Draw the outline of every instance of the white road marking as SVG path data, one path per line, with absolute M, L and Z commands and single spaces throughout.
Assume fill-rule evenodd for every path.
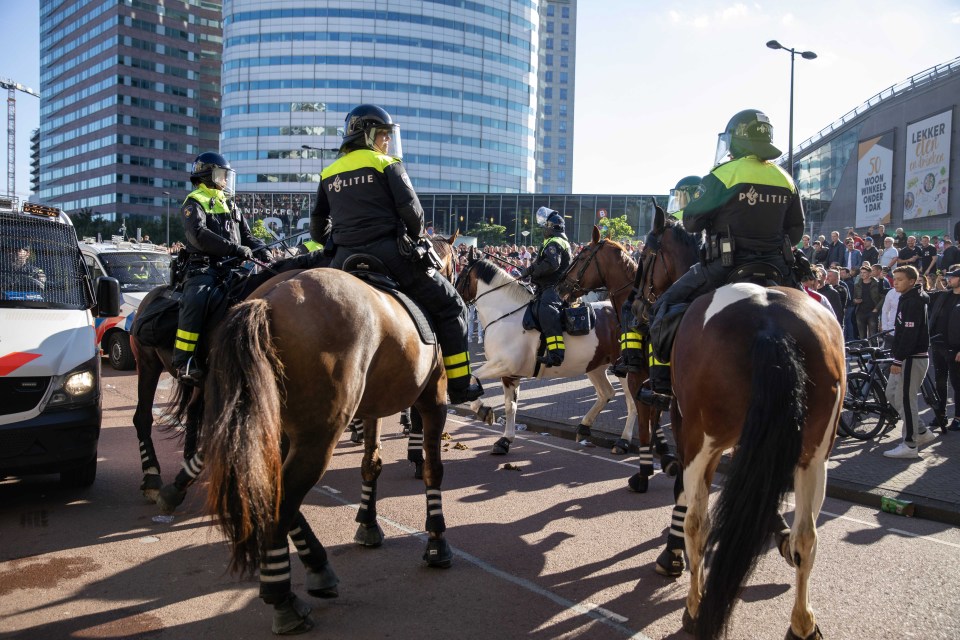
M 451 551 L 459 558 L 496 577 L 516 585 L 531 592 L 546 598 L 571 612 L 591 618 L 613 629 L 632 640 L 653 640 L 640 632 L 635 632 L 622 624 L 629 619 L 589 601 L 573 602 L 528 580 L 502 570 L 473 555 L 458 549 L 451 544 Z M 402 532 L 425 541 L 429 538 L 425 531 L 412 528 L 388 518 L 378 515 L 377 520 Z M 322 494 L 354 510 L 359 510 L 360 505 L 338 496 L 339 492 L 331 493 L 328 487 L 315 487 L 311 490 Z

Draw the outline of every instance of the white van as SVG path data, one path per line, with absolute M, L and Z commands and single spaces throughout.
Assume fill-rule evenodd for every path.
M 57 209 L 25 202 L 22 211 L 0 212 L 0 476 L 59 472 L 62 484 L 87 487 L 95 480 L 101 417 L 100 358 L 94 339 L 93 314 L 112 316 L 119 312 L 119 285 L 115 279 L 103 278 L 94 283 L 80 253 L 76 234 L 69 218 Z
M 107 242 L 85 237 L 80 244 L 80 251 L 94 279 L 104 276 L 115 278 L 119 282 L 121 294 L 121 304 L 119 314 L 113 317 L 96 319 L 96 343 L 107 357 L 112 367 L 117 370 L 128 370 L 135 368 L 135 359 L 130 343 L 130 332 L 138 307 L 148 292 L 159 286 L 165 286 L 169 282 L 171 256 L 162 248 L 152 244 L 115 240 Z

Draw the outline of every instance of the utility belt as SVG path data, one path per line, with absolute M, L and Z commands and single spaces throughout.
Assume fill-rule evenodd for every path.
M 738 247 L 735 238 L 728 230 L 727 232 L 720 232 L 713 234 L 708 234 L 703 249 L 703 260 L 705 264 L 719 259 L 724 267 L 731 267 L 738 263 L 755 260 L 762 261 L 772 258 L 782 258 L 788 267 L 792 268 L 797 260 L 793 247 L 788 236 L 784 235 L 781 249 L 765 252 L 755 251 Z
M 405 232 L 405 228 L 401 222 L 398 226 L 398 249 L 401 255 L 416 265 L 421 267 L 428 272 L 441 270 L 442 262 L 439 255 L 434 248 L 432 242 L 426 238 L 421 238 L 413 239 Z

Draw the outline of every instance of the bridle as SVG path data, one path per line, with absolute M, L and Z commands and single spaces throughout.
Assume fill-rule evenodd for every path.
M 573 282 L 570 286 L 570 290 L 572 298 L 578 298 L 587 293 L 603 289 L 603 287 L 599 287 L 588 289 L 583 288 L 581 283 L 591 263 L 595 264 L 598 277 L 600 282 L 606 282 L 601 267 L 599 260 L 595 260 L 600 250 L 607 241 L 605 237 L 590 248 L 589 253 L 586 258 L 580 266 Z M 608 291 L 609 298 L 613 299 L 615 295 L 628 288 L 633 286 L 632 281 L 619 288 L 614 291 Z M 581 252 L 573 261 L 567 271 L 567 275 L 580 260 Z
M 663 269 L 667 269 L 666 262 L 662 255 L 660 239 L 662 235 L 658 236 L 651 233 L 648 238 L 641 255 L 640 268 L 642 272 L 638 298 L 640 308 L 639 319 L 649 322 L 651 309 L 661 294 L 654 291 L 653 274 L 658 261 L 662 264 Z
M 476 267 L 481 260 L 476 260 L 463 269 L 458 276 L 455 285 L 456 291 L 467 304 L 473 304 L 482 297 L 507 286 L 514 285 L 526 288 L 519 280 L 511 280 L 490 289 L 474 297 L 468 301 L 461 291 L 461 279 L 466 278 L 469 280 L 469 275 Z M 503 319 L 526 308 L 529 303 L 525 303 L 518 308 L 508 312 L 493 320 L 483 327 L 484 332 L 492 325 L 498 321 Z M 482 254 L 485 255 L 502 261 L 503 260 L 490 254 Z

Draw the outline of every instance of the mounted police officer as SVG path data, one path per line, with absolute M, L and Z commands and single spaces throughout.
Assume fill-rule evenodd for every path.
M 228 200 L 234 193 L 235 173 L 222 155 L 212 152 L 206 152 L 197 156 L 192 167 L 191 182 L 195 188 L 186 198 L 180 210 L 185 228 L 186 275 L 179 314 L 179 322 L 173 354 L 173 362 L 179 380 L 193 384 L 198 384 L 204 374 L 195 357 L 213 295 L 218 294 L 230 267 L 224 263 L 234 258 L 245 260 L 254 257 L 265 262 L 270 262 L 270 254 L 263 242 L 252 235 L 248 226 L 238 210 Z
M 633 288 L 621 310 L 620 358 L 610 368 L 610 372 L 619 377 L 625 377 L 628 372 L 640 372 L 644 362 L 644 348 L 642 332 L 633 313 L 633 305 L 641 287 L 642 268 L 638 268 Z M 681 179 L 670 193 L 666 213 L 676 219 L 682 222 L 683 210 L 693 199 L 702 179 L 698 176 L 688 176 Z M 652 348 L 648 345 L 647 349 L 650 367 L 662 365 L 652 353 Z
M 562 217 L 558 212 L 542 206 L 536 213 L 536 219 L 544 234 L 544 241 L 536 261 L 523 271 L 523 276 L 529 275 L 536 289 L 536 304 L 538 320 L 546 342 L 546 354 L 538 359 L 548 367 L 560 366 L 564 360 L 565 350 L 561 317 L 562 301 L 556 287 L 568 269 L 571 261 L 570 245 L 565 233 L 565 225 Z
M 654 304 L 650 333 L 654 337 L 660 333 L 665 315 L 677 303 L 686 303 L 725 284 L 732 271 L 745 263 L 760 262 L 776 267 L 784 283 L 793 285 L 792 266 L 795 259 L 793 248 L 802 240 L 804 216 L 800 198 L 792 178 L 778 166 L 770 161 L 780 156 L 782 152 L 772 145 L 773 128 L 767 116 L 759 110 L 749 109 L 735 114 L 719 136 L 715 168 L 703 179 L 694 199 L 684 209 L 684 222 L 687 229 L 694 232 L 706 231 L 705 258 L 674 283 Z M 668 365 L 651 371 L 651 389 L 641 389 L 640 401 L 662 407 L 668 407 L 672 394 Z M 655 354 L 665 364 L 669 357 L 669 350 Z M 671 339 L 658 343 L 663 347 L 673 343 Z
M 425 246 L 423 209 L 402 163 L 402 149 L 399 129 L 385 110 L 376 105 L 366 104 L 355 108 L 346 116 L 340 157 L 322 171 L 316 206 L 311 215 L 310 233 L 313 241 L 327 245 L 331 240 L 337 248 L 330 267 L 340 268 L 348 257 L 357 253 L 371 254 L 383 263 L 403 291 L 421 305 L 434 321 L 448 380 L 448 392 L 452 403 L 457 404 L 477 399 L 484 393 L 479 381 L 471 375 L 466 328 L 466 307 L 451 283 L 440 276 L 425 260 L 430 255 Z

